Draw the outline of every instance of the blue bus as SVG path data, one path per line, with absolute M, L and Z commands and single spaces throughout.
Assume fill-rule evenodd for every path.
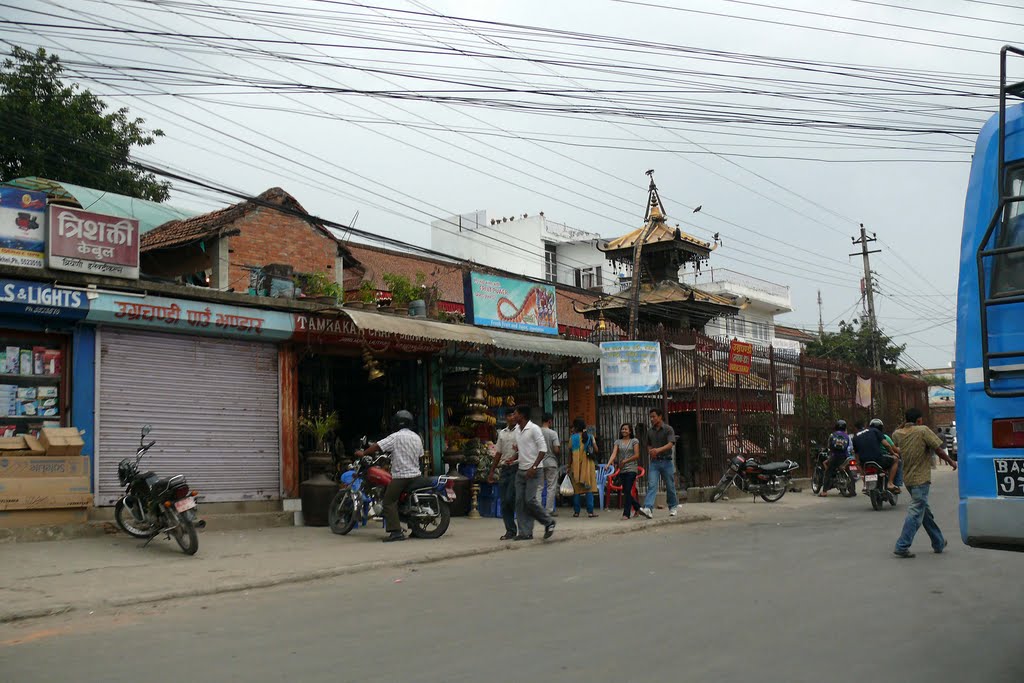
M 1008 105 L 1008 101 L 1024 97 L 1024 82 L 1007 82 L 1007 58 L 1013 58 L 1015 67 L 1024 64 L 1024 50 L 1008 46 L 1002 49 L 999 112 L 983 126 L 976 144 L 966 198 L 958 291 L 956 349 L 956 423 L 958 427 L 959 517 L 962 540 L 971 547 L 1024 551 L 1024 104 Z

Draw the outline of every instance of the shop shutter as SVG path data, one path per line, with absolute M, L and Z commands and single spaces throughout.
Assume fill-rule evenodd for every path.
M 158 442 L 139 466 L 165 476 L 184 474 L 192 487 L 200 491 L 201 500 L 213 502 L 276 499 L 280 497 L 279 388 L 277 347 L 270 344 L 156 333 L 128 331 L 105 327 L 100 330 L 98 421 L 97 505 L 112 505 L 124 492 L 117 479 L 118 461 L 137 452 L 141 427 L 149 423 L 154 428 L 149 438 Z

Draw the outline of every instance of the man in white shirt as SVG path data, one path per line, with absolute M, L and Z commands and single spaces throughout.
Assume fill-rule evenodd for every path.
M 541 504 L 540 494 L 544 479 L 538 476 L 538 472 L 547 454 L 547 443 L 541 430 L 536 424 L 530 421 L 530 408 L 524 405 L 517 406 L 513 414 L 519 429 L 516 435 L 518 454 L 518 469 L 515 480 L 516 506 L 519 528 L 519 532 L 514 540 L 529 540 L 533 538 L 533 524 L 535 519 L 545 527 L 544 539 L 548 539 L 554 534 L 555 521 L 546 513 Z
M 514 411 L 509 411 L 506 415 L 506 427 L 498 432 L 495 451 L 488 477 L 490 483 L 497 481 L 503 520 L 505 527 L 505 533 L 499 540 L 514 540 L 517 535 L 517 528 L 515 518 L 516 511 L 515 484 L 518 455 L 516 449 L 516 439 L 517 425 Z M 498 467 L 498 475 L 494 474 Z
M 398 512 L 398 501 L 401 495 L 416 480 L 421 476 L 420 460 L 424 453 L 422 438 L 411 429 L 414 423 L 412 414 L 404 409 L 395 413 L 393 420 L 395 432 L 368 447 L 365 451 L 356 451 L 356 458 L 383 452 L 391 454 L 391 470 L 392 480 L 388 485 L 384 493 L 383 506 L 387 534 L 383 540 L 389 542 L 405 540 Z

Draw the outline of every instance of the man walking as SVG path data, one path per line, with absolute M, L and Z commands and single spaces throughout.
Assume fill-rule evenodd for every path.
M 533 527 L 535 519 L 545 527 L 544 539 L 548 539 L 554 534 L 555 522 L 545 511 L 540 502 L 540 494 L 543 478 L 539 471 L 547 453 L 547 443 L 540 428 L 530 420 L 530 407 L 520 404 L 513 413 L 518 427 L 516 434 L 516 440 L 518 451 L 518 468 L 515 479 L 516 513 L 518 518 L 519 532 L 514 541 L 529 540 L 533 538 Z
M 673 428 L 664 422 L 663 412 L 658 409 L 652 409 L 649 414 L 651 427 L 647 433 L 650 461 L 648 479 L 648 489 L 644 505 L 639 512 L 650 520 L 653 515 L 653 508 L 658 490 L 659 479 L 664 478 L 666 485 L 666 496 L 670 516 L 677 516 L 679 504 L 674 481 L 674 456 L 675 434 Z
M 893 437 L 902 454 L 904 465 L 904 480 L 912 499 L 908 509 L 902 532 L 896 543 L 894 554 L 902 559 L 916 557 L 910 548 L 918 529 L 923 525 L 930 539 L 934 553 L 942 553 L 948 544 L 936 523 L 928 502 L 931 472 L 929 449 L 933 449 L 937 455 L 956 469 L 957 465 L 947 454 L 939 437 L 924 425 L 921 410 L 912 407 L 905 413 L 906 423 L 893 433 Z
M 548 514 L 553 517 L 557 516 L 555 505 L 558 488 L 558 481 L 560 446 L 560 440 L 556 431 L 552 428 L 554 416 L 550 413 L 543 413 L 541 427 L 547 446 L 547 456 L 542 464 L 544 481 L 542 490 L 546 493 L 546 502 L 545 509 Z
M 488 483 L 498 482 L 498 493 L 502 510 L 502 516 L 505 527 L 505 533 L 499 540 L 514 540 L 517 535 L 517 528 L 515 519 L 516 511 L 515 482 L 517 469 L 516 436 L 516 421 L 514 412 L 509 411 L 506 416 L 506 426 L 498 432 L 495 452 L 488 475 Z M 499 468 L 497 476 L 495 474 L 495 468 Z

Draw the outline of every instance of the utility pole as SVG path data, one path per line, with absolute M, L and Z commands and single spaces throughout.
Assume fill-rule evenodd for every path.
M 869 322 L 872 333 L 871 342 L 871 350 L 874 368 L 877 372 L 881 370 L 881 360 L 879 350 L 876 343 L 878 334 L 878 326 L 874 303 L 873 283 L 869 255 L 873 253 L 881 253 L 878 249 L 872 250 L 868 249 L 869 244 L 877 241 L 876 233 L 872 233 L 869 238 L 864 224 L 860 224 L 860 239 L 852 238 L 852 244 L 861 246 L 860 254 L 863 260 L 864 274 L 864 289 L 867 306 Z M 849 255 L 856 256 L 857 252 Z
M 817 301 L 819 312 L 819 338 L 824 339 L 823 307 L 822 298 L 820 288 L 817 293 Z

